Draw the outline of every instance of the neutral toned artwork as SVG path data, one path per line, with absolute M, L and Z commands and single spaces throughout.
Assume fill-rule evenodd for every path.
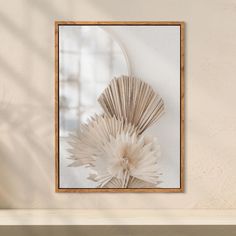
M 56 22 L 56 113 L 56 190 L 60 192 L 183 192 L 183 31 L 183 23 L 171 22 Z
M 142 134 L 147 128 L 157 121 L 164 110 L 164 104 L 159 95 L 155 93 L 151 87 L 144 82 L 133 77 L 122 76 L 118 78 L 113 79 L 98 99 L 104 110 L 104 114 L 96 115 L 85 125 L 81 127 L 81 134 L 70 136 L 72 140 L 68 143 L 73 147 L 69 150 L 74 161 L 70 166 L 76 167 L 77 166 L 87 165 L 91 170 L 91 174 L 88 178 L 98 183 L 97 187 L 102 188 L 133 188 L 156 187 L 159 182 L 158 163 L 158 159 L 160 156 L 160 148 L 155 138 Z

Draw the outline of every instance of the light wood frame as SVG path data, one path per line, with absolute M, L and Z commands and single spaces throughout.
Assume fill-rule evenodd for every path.
M 152 192 L 168 193 L 172 192 L 173 193 L 184 192 L 184 127 L 184 22 L 180 21 L 55 21 L 55 192 L 79 192 L 83 193 L 90 192 L 106 192 L 115 193 L 119 192 L 126 193 L 124 192 L 141 193 L 154 193 Z M 120 188 L 60 188 L 59 184 L 59 47 L 58 43 L 59 39 L 59 25 L 100 25 L 104 26 L 108 25 L 113 26 L 125 26 L 129 25 L 140 26 L 180 26 L 180 188 L 126 188 L 128 189 Z

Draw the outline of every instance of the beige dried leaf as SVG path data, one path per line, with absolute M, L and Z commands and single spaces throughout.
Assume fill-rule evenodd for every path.
M 140 183 L 143 187 L 147 186 L 147 181 L 150 186 L 156 186 L 159 182 L 158 164 L 158 160 L 160 156 L 160 148 L 155 139 L 153 137 L 151 142 L 146 140 L 145 136 L 137 136 L 137 134 L 130 135 L 123 132 L 115 137 L 111 137 L 110 141 L 103 146 L 103 151 L 97 155 L 91 168 L 96 175 L 92 177 L 94 181 L 98 182 L 99 187 L 107 187 L 113 185 L 119 186 L 121 188 L 127 188 L 133 185 L 138 185 L 138 182 L 130 182 L 132 177 L 141 181 Z
M 125 76 L 121 76 L 112 80 L 107 88 L 103 92 L 98 99 L 98 101 L 102 107 L 105 113 L 110 116 L 114 116 L 118 119 L 125 119 L 129 123 L 133 124 L 137 129 L 139 134 L 143 133 L 146 129 L 156 122 L 164 112 L 164 103 L 162 98 L 152 89 L 150 85 L 143 81 L 134 77 Z
M 93 117 L 88 123 L 81 126 L 81 130 L 80 134 L 70 134 L 70 141 L 68 142 L 71 147 L 67 150 L 71 153 L 71 157 L 74 161 L 70 166 L 93 165 L 96 159 L 96 157 L 99 153 L 103 152 L 104 146 L 105 144 L 110 142 L 111 138 L 116 136 L 123 132 L 129 135 L 136 133 L 136 129 L 131 124 L 127 124 L 124 120 L 118 120 L 114 117 L 109 117 L 105 115 L 97 115 Z
M 133 77 L 123 76 L 118 78 L 113 79 L 101 95 L 98 100 L 104 110 L 105 114 L 93 117 L 87 124 L 82 125 L 80 134 L 70 135 L 70 147 L 71 158 L 73 161 L 70 166 L 77 167 L 77 166 L 86 165 L 91 169 L 91 174 L 88 179 L 95 181 L 100 188 L 154 188 L 160 183 L 158 169 L 158 160 L 160 156 L 160 148 L 155 138 L 148 136 L 142 134 L 145 130 L 157 121 L 164 112 L 164 103 L 161 97 L 146 83 Z

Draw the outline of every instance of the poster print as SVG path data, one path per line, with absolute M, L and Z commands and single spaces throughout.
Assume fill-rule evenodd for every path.
M 184 142 L 184 82 L 183 78 L 184 46 L 184 39 L 183 34 L 184 26 L 183 22 L 55 22 L 55 134 L 56 192 L 183 192 Z

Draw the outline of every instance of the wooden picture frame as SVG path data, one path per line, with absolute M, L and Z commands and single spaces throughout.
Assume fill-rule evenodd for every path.
M 123 193 L 127 192 L 138 193 L 152 193 L 156 192 L 163 193 L 177 193 L 184 192 L 184 127 L 184 22 L 178 21 L 56 21 L 55 24 L 55 191 L 63 193 L 75 192 L 86 193 L 98 192 Z M 109 188 L 61 188 L 60 185 L 59 173 L 60 169 L 59 152 L 59 27 L 67 25 L 81 25 L 94 26 L 92 25 L 101 26 L 162 26 L 180 26 L 180 188 L 149 188 L 139 189 L 131 188 L 133 189 L 117 188 L 113 189 Z

